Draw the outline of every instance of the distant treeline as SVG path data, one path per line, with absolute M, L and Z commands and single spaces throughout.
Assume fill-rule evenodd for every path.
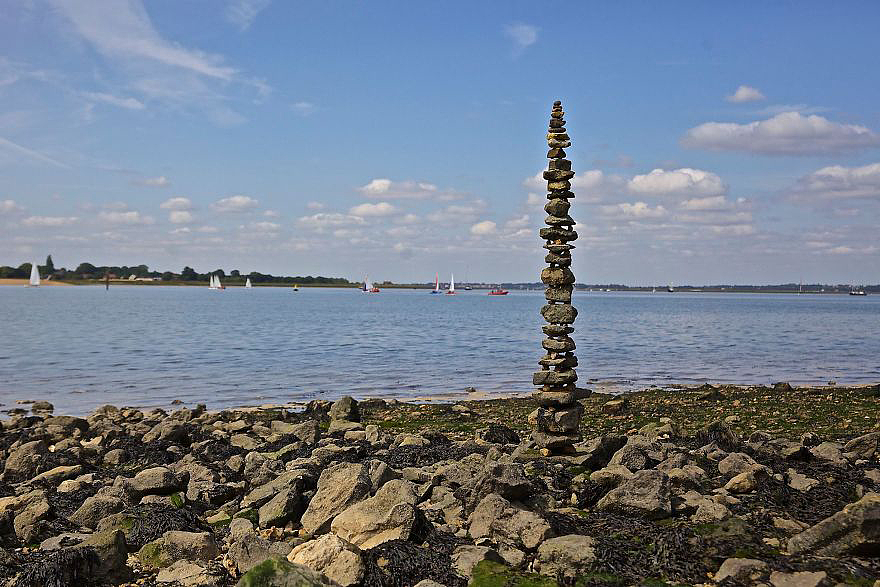
M 249 277 L 252 283 L 289 283 L 331 285 L 351 285 L 348 279 L 317 276 L 276 276 L 257 272 L 243 273 L 238 270 L 232 270 L 227 274 L 222 268 L 206 273 L 199 273 L 187 266 L 179 273 L 168 271 L 151 271 L 147 265 L 129 266 L 96 266 L 87 262 L 81 263 L 74 269 L 56 268 L 49 254 L 44 265 L 37 265 L 41 277 L 62 280 L 96 280 L 105 279 L 108 275 L 112 279 L 147 279 L 151 278 L 163 281 L 208 281 L 210 275 L 216 275 L 223 279 L 242 282 Z M 32 263 L 23 263 L 17 267 L 0 266 L 0 278 L 29 278 Z

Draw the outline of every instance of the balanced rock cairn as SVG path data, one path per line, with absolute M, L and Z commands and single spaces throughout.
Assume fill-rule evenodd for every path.
M 564 114 L 560 100 L 553 104 L 547 137 L 549 166 L 542 176 L 548 181 L 548 202 L 545 207 L 547 228 L 540 229 L 540 237 L 546 241 L 543 247 L 549 251 L 544 260 L 550 265 L 541 271 L 541 280 L 546 285 L 545 294 L 547 304 L 542 307 L 541 314 L 548 323 L 541 328 L 546 336 L 542 343 L 546 353 L 539 362 L 543 369 L 534 373 L 533 384 L 541 386 L 541 390 L 533 394 L 539 406 L 529 417 L 533 441 L 544 454 L 570 453 L 574 451 L 573 445 L 580 440 L 578 429 L 585 408 L 577 401 L 590 393 L 586 390 L 577 388 L 575 343 L 569 336 L 574 330 L 571 326 L 577 315 L 577 310 L 570 304 L 575 278 L 571 270 L 571 250 L 576 247 L 568 243 L 577 239 L 577 233 L 572 229 L 575 222 L 569 215 L 570 199 L 575 197 L 570 188 L 574 173 L 564 150 L 572 144 L 565 128 Z

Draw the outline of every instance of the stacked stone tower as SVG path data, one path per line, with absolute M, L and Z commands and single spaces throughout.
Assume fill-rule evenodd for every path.
M 547 228 L 540 229 L 540 237 L 546 241 L 544 248 L 548 250 L 545 260 L 549 266 L 541 271 L 541 280 L 546 285 L 545 296 L 548 303 L 541 308 L 541 314 L 548 323 L 541 328 L 546 336 L 542 343 L 545 353 L 539 362 L 542 368 L 533 375 L 533 383 L 542 387 L 533 395 L 540 407 L 528 416 L 532 429 L 532 438 L 545 455 L 573 452 L 573 444 L 580 440 L 579 427 L 584 408 L 577 400 L 590 393 L 576 387 L 577 375 L 574 369 L 578 363 L 574 353 L 575 343 L 569 336 L 574 330 L 571 326 L 577 315 L 577 310 L 570 304 L 575 278 L 571 270 L 571 250 L 576 247 L 570 243 L 578 238 L 573 228 L 575 222 L 569 214 L 570 200 L 575 195 L 569 190 L 574 173 L 564 150 L 572 145 L 566 131 L 561 102 L 557 101 L 553 104 L 547 137 L 549 166 L 542 176 L 548 181 L 548 202 L 545 206 Z

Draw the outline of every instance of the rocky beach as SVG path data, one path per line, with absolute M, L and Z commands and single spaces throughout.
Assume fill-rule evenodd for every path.
M 565 454 L 551 454 L 528 437 L 535 401 L 527 398 L 437 404 L 374 400 L 313 401 L 299 409 L 271 407 L 208 411 L 201 405 L 172 412 L 103 406 L 86 418 L 55 415 L 49 402 L 29 402 L 8 412 L 0 438 L 0 537 L 0 583 L 17 587 L 92 585 L 191 586 L 373 585 L 594 586 L 671 585 L 873 586 L 880 575 L 880 386 L 794 388 L 783 382 L 772 387 L 711 386 L 580 398 L 582 439 Z

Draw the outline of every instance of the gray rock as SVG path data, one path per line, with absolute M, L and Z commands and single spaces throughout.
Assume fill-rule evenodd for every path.
M 272 526 L 282 526 L 289 521 L 296 520 L 302 515 L 304 508 L 301 495 L 295 487 L 290 487 L 279 492 L 268 502 L 260 507 L 258 511 L 260 528 L 266 528 Z
M 493 549 L 483 546 L 463 545 L 456 548 L 451 555 L 452 565 L 452 570 L 458 575 L 466 579 L 471 579 L 473 572 L 473 568 L 479 563 L 483 561 L 491 561 L 500 563 L 504 563 L 504 559 Z
M 84 540 L 94 535 L 91 534 L 71 533 L 65 532 L 61 534 L 51 537 L 41 542 L 39 546 L 40 550 L 56 550 L 80 544 Z
M 417 500 L 412 483 L 404 480 L 392 480 L 383 485 L 374 496 L 350 506 L 332 520 L 331 530 L 341 538 L 363 549 L 369 549 L 391 540 L 408 540 L 412 532 L 416 519 L 415 504 Z
M 241 577 L 236 587 L 334 587 L 333 583 L 323 575 L 301 565 L 294 564 L 282 558 L 272 557 L 257 565 Z
M 739 452 L 735 452 L 728 455 L 718 463 L 719 472 L 726 477 L 731 478 L 737 475 L 763 466 L 758 463 L 747 454 Z
M 323 574 L 329 579 L 344 587 L 349 587 L 359 584 L 364 578 L 365 568 L 359 548 L 333 534 L 329 533 L 319 538 L 294 547 L 287 556 L 288 561 L 301 565 Z
M 69 517 L 70 521 L 82 527 L 93 529 L 97 528 L 99 522 L 108 516 L 122 511 L 124 504 L 123 500 L 117 497 L 96 495 L 86 499 L 78 509 Z
M 856 459 L 860 459 L 869 460 L 875 456 L 878 452 L 878 443 L 880 443 L 880 432 L 872 432 L 858 437 L 851 440 L 844 445 L 843 452 L 849 454 L 853 454 Z
M 259 507 L 271 500 L 276 494 L 286 489 L 294 489 L 300 493 L 307 486 L 310 478 L 314 483 L 314 479 L 309 472 L 302 469 L 298 469 L 282 473 L 266 484 L 258 486 L 245 496 L 242 500 L 241 508 L 255 507 Z
M 579 535 L 567 535 L 546 540 L 538 548 L 533 565 L 534 570 L 542 574 L 556 578 L 561 577 L 572 581 L 589 570 L 596 559 L 596 554 L 594 548 L 595 541 L 592 537 Z
M 296 425 L 292 428 L 291 433 L 302 441 L 310 445 L 316 444 L 320 438 L 320 430 L 318 421 L 314 420 L 308 420 L 300 424 Z
M 590 474 L 589 479 L 593 482 L 603 486 L 613 488 L 618 486 L 624 481 L 631 479 L 634 475 L 628 468 L 622 465 L 608 465 L 608 466 Z
M 757 489 L 762 479 L 766 478 L 768 474 L 766 470 L 761 468 L 757 468 L 735 475 L 725 484 L 724 489 L 731 493 L 737 494 L 742 493 L 749 493 Z
M 880 556 L 880 494 L 870 492 L 858 501 L 847 505 L 844 509 L 789 539 L 788 546 L 789 551 L 794 554 L 806 552 L 816 556 L 827 556 L 831 557 L 843 555 L 870 556 Z
M 143 546 L 137 555 L 142 565 L 146 568 L 161 568 L 169 566 L 174 562 L 181 559 L 196 561 L 209 561 L 218 555 L 220 551 L 210 532 L 197 533 L 180 531 L 167 531 L 158 539 Z
M 808 572 L 808 571 L 788 573 L 773 571 L 770 576 L 770 582 L 773 587 L 817 587 L 824 581 L 827 576 L 825 572 L 820 571 L 816 572 Z
M 604 496 L 596 505 L 598 510 L 630 516 L 658 519 L 668 517 L 671 513 L 670 489 L 669 478 L 664 472 L 653 470 L 640 471 Z
M 369 495 L 371 487 L 367 466 L 353 463 L 341 463 L 327 468 L 322 472 L 317 484 L 317 489 L 301 519 L 302 530 L 306 533 L 312 535 L 324 533 L 329 529 L 331 521 L 339 514 L 352 505 L 362 500 Z
M 523 500 L 532 494 L 534 490 L 530 480 L 525 474 L 522 464 L 517 463 L 505 464 L 490 461 L 471 483 L 467 485 L 474 503 L 482 496 L 492 493 L 498 494 L 508 500 L 517 501 Z
M 231 543 L 241 540 L 246 535 L 253 534 L 255 530 L 252 522 L 246 518 L 238 517 L 231 520 L 229 527 Z
M 544 519 L 537 513 L 515 507 L 501 496 L 496 494 L 489 494 L 481 500 L 468 519 L 468 534 L 476 540 L 482 538 L 489 538 L 499 543 L 504 543 L 531 550 L 535 548 L 545 540 L 553 536 L 553 531 Z
M 788 479 L 788 486 L 796 490 L 805 492 L 821 484 L 818 480 L 810 478 L 790 468 L 787 472 Z
M 331 420 L 340 420 L 352 422 L 360 422 L 360 414 L 357 401 L 350 396 L 346 396 L 333 403 L 330 409 L 330 416 Z
M 417 583 L 416 583 L 414 587 L 446 587 L 445 585 L 441 584 L 429 579 L 425 579 Z
M 38 523 L 49 517 L 51 510 L 50 505 L 44 494 L 30 500 L 24 508 L 19 510 L 15 516 L 13 522 L 13 528 L 15 533 L 19 540 L 26 544 L 34 541 L 40 532 L 42 524 Z
M 271 542 L 252 533 L 247 533 L 232 542 L 224 560 L 228 565 L 238 569 L 239 573 L 246 573 L 256 566 L 272 557 L 286 557 L 291 549 L 291 544 L 284 542 Z
M 169 567 L 161 569 L 155 578 L 158 583 L 171 583 L 185 587 L 212 587 L 223 584 L 223 579 L 222 575 L 212 573 L 202 566 L 190 561 L 179 560 L 175 562 Z
M 31 405 L 31 409 L 33 412 L 44 411 L 50 412 L 54 410 L 53 404 L 45 400 L 36 400 Z
M 134 495 L 139 496 L 154 494 L 162 495 L 166 495 L 182 489 L 183 487 L 176 475 L 166 467 L 161 466 L 143 470 L 138 473 L 131 479 L 129 487 Z
M 730 578 L 737 582 L 749 583 L 767 570 L 768 566 L 766 562 L 754 559 L 738 558 L 729 558 L 724 561 L 714 577 L 715 582 L 719 583 L 725 579 Z
M 843 456 L 843 445 L 835 442 L 823 442 L 818 445 L 811 448 L 810 452 L 815 458 L 837 465 L 846 465 L 846 460 Z
M 97 578 L 109 578 L 121 576 L 127 571 L 127 548 L 124 534 L 118 530 L 96 532 L 84 540 L 75 548 L 93 548 L 98 556 L 99 564 L 92 571 Z
M 157 424 L 143 436 L 144 442 L 151 442 L 156 440 L 174 442 L 186 442 L 188 435 L 185 425 L 179 422 L 167 420 L 163 420 Z
M 46 443 L 41 440 L 38 440 L 25 443 L 10 452 L 6 460 L 3 475 L 3 479 L 8 482 L 17 482 L 25 480 L 34 476 L 37 472 L 43 461 L 43 457 L 47 454 L 48 450 Z

